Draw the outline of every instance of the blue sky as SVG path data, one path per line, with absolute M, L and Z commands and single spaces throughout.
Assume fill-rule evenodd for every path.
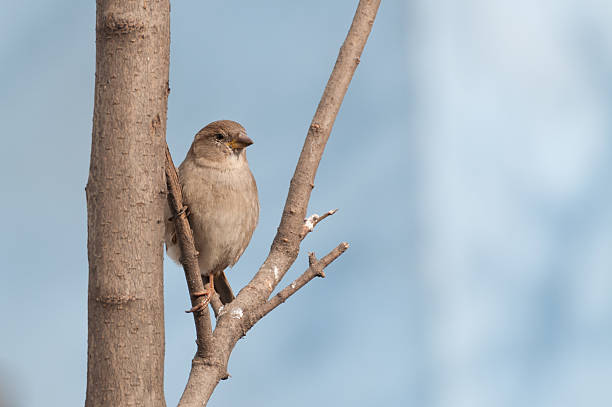
M 326 280 L 315 280 L 261 322 L 238 343 L 229 364 L 230 380 L 220 384 L 209 405 L 309 406 L 314 405 L 517 406 L 609 405 L 612 400 L 612 272 L 612 121 L 612 6 L 607 1 L 384 1 L 360 65 L 343 104 L 318 173 L 309 213 L 341 208 L 302 243 L 302 254 L 287 277 L 289 282 L 306 267 L 308 250 L 322 255 L 345 239 L 352 247 L 328 269 Z M 95 2 L 25 2 L 7 3 L 0 18 L 0 72 L 5 80 L 0 100 L 5 155 L 0 162 L 5 193 L 0 205 L 5 215 L 0 243 L 0 325 L 0 395 L 12 406 L 62 406 L 83 404 L 86 378 L 86 298 L 87 280 L 85 187 L 91 135 L 95 47 Z M 261 219 L 250 246 L 229 275 L 234 288 L 242 287 L 264 260 L 277 227 L 290 178 L 306 132 L 354 10 L 356 1 L 294 3 L 211 2 L 188 0 L 173 3 L 168 141 L 176 162 L 182 160 L 195 132 L 211 121 L 224 118 L 241 122 L 255 142 L 248 155 L 260 191 Z M 188 303 L 183 273 L 169 260 L 165 268 L 166 336 L 166 394 L 168 405 L 177 404 L 195 348 L 192 318 L 183 313 Z

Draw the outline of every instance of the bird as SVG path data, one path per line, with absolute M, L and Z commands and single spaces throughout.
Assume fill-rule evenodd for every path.
M 256 181 L 249 167 L 246 155 L 246 148 L 254 143 L 242 125 L 232 120 L 219 120 L 208 124 L 195 135 L 193 142 L 178 170 L 184 201 L 198 256 L 198 264 L 206 287 L 205 292 L 193 294 L 206 296 L 204 306 L 208 303 L 216 291 L 222 303 L 227 305 L 235 298 L 225 273 L 225 269 L 234 265 L 242 255 L 250 241 L 259 219 L 259 202 Z M 166 209 L 165 235 L 166 251 L 170 258 L 180 264 L 181 255 L 169 206 Z M 206 286 L 205 276 L 210 281 Z

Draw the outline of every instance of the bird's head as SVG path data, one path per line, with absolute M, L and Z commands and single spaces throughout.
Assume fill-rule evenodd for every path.
M 194 139 L 190 152 L 196 160 L 200 159 L 212 162 L 219 162 L 234 158 L 238 160 L 246 159 L 245 149 L 254 142 L 247 136 L 245 128 L 235 121 L 227 120 L 221 120 L 210 123 L 197 133 Z

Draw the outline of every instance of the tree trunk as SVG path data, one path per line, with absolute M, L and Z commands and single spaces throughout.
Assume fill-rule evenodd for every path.
M 163 389 L 164 333 L 163 304 L 163 216 L 166 203 L 165 160 L 165 140 L 169 61 L 169 0 L 98 0 L 96 16 L 96 66 L 95 97 L 90 168 L 87 189 L 89 282 L 88 303 L 88 361 L 86 406 L 165 406 Z

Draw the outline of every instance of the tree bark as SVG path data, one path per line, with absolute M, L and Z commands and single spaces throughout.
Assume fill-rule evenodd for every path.
M 96 27 L 96 72 L 94 113 L 89 178 L 87 188 L 89 279 L 88 302 L 88 362 L 86 406 L 165 406 L 163 390 L 164 329 L 163 308 L 163 248 L 164 208 L 167 203 L 165 166 L 169 175 L 168 184 L 173 191 L 169 201 L 175 214 L 182 250 L 188 255 L 183 259 L 190 293 L 198 291 L 203 284 L 193 264 L 195 250 L 182 203 L 174 166 L 169 154 L 166 168 L 165 138 L 169 57 L 169 0 L 97 0 Z M 194 313 L 198 350 L 193 360 L 191 373 L 179 406 L 200 406 L 206 403 L 219 381 L 228 378 L 227 368 L 229 357 L 238 339 L 265 315 L 287 299 L 316 276 L 324 276 L 323 269 L 349 248 L 347 243 L 342 243 L 319 261 L 312 252 L 309 266 L 305 273 L 272 299 L 271 294 L 295 260 L 302 241 L 318 222 L 334 212 L 304 219 L 317 168 L 337 114 L 368 37 L 381 0 L 360 0 L 354 19 L 311 125 L 291 183 L 280 226 L 268 257 L 255 276 L 230 304 L 223 307 L 211 301 L 218 321 L 212 331 L 208 307 Z
M 96 15 L 96 75 L 91 157 L 87 193 L 89 279 L 88 300 L 88 360 L 86 406 L 165 406 L 163 390 L 164 328 L 163 307 L 163 216 L 166 203 L 165 160 L 165 135 L 168 88 L 169 44 L 169 0 L 98 0 Z

